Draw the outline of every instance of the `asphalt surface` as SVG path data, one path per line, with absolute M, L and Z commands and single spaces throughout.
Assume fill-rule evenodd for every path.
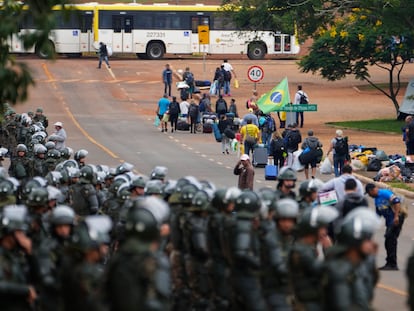
M 174 179 L 189 175 L 214 182 L 218 187 L 237 185 L 237 177 L 232 174 L 233 167 L 237 161 L 237 154 L 225 155 L 221 154 L 220 144 L 216 143 L 211 134 L 190 134 L 189 132 L 163 133 L 153 126 L 156 104 L 163 92 L 163 86 L 161 82 L 161 71 L 167 61 L 146 61 L 131 59 L 111 60 L 111 68 L 96 69 L 97 63 L 96 58 L 74 59 L 59 59 L 53 63 L 31 57 L 21 58 L 30 65 L 36 80 L 36 87 L 32 89 L 28 103 L 14 107 L 19 112 L 33 111 L 39 106 L 43 107 L 52 127 L 55 121 L 62 121 L 68 134 L 67 145 L 76 150 L 83 148 L 89 151 L 88 162 L 94 164 L 103 164 L 113 167 L 124 161 L 134 164 L 136 172 L 148 174 L 155 165 L 163 165 L 169 168 L 168 177 Z M 399 240 L 398 260 L 401 271 L 381 273 L 380 283 L 376 291 L 375 306 L 377 310 L 406 310 L 406 281 L 404 275 L 406 260 L 412 250 L 413 218 L 411 214 L 406 221 Z M 289 75 L 290 79 L 299 81 L 303 80 L 322 85 L 326 83 L 311 75 L 304 76 L 298 72 L 294 61 L 277 61 L 277 68 L 283 68 L 283 73 L 272 71 L 274 63 L 266 61 L 263 65 L 268 75 Z M 183 59 L 168 60 L 177 68 L 188 66 L 198 68 L 200 78 L 209 79 L 211 72 L 221 60 L 209 60 L 205 65 L 201 60 Z M 266 187 L 275 187 L 275 182 L 264 181 L 264 169 L 256 168 L 255 188 Z M 238 100 L 239 103 L 249 96 L 252 86 L 245 78 L 240 77 L 241 83 Z M 385 256 L 382 236 L 385 229 L 381 228 L 376 237 L 379 244 L 378 265 L 383 265 Z M 240 66 L 249 66 L 257 63 L 244 60 L 232 61 Z M 352 81 L 347 80 L 338 84 L 338 88 L 352 88 Z M 264 87 L 272 87 L 279 77 L 275 76 Z M 332 177 L 318 174 L 319 178 L 326 180 Z M 391 142 L 400 138 L 396 136 L 392 138 L 385 138 Z M 303 173 L 299 173 L 299 181 L 304 179 Z M 327 101 L 332 102 L 330 98 L 323 98 Z M 333 130 L 321 129 L 327 132 Z M 413 203 L 409 201 L 411 209 Z M 328 141 L 328 136 L 323 140 Z

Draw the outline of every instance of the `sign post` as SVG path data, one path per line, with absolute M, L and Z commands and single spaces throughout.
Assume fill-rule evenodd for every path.
M 247 75 L 249 80 L 254 83 L 254 90 L 256 90 L 256 83 L 260 81 L 264 78 L 264 71 L 262 67 L 255 65 L 248 68 Z
M 207 25 L 199 25 L 198 28 L 199 46 L 203 45 L 203 71 L 205 75 L 206 69 L 206 63 L 205 65 L 206 57 L 206 45 L 210 44 L 209 43 L 209 26 Z

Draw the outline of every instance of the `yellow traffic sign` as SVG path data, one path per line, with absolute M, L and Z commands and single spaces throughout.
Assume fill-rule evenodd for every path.
M 207 25 L 199 25 L 198 28 L 199 44 L 209 44 L 209 26 Z

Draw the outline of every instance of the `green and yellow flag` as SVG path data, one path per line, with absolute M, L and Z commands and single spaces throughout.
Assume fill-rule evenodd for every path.
M 281 108 L 290 103 L 290 97 L 287 77 L 285 77 L 280 83 L 269 92 L 264 94 L 258 99 L 257 104 L 260 110 L 262 110 L 265 114 L 269 113 L 273 111 L 277 111 Z

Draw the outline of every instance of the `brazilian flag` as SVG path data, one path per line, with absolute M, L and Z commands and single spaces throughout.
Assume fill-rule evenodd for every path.
M 287 77 L 285 77 L 280 83 L 269 92 L 264 94 L 258 99 L 257 104 L 260 110 L 265 114 L 267 114 L 273 111 L 277 111 L 281 108 L 290 103 L 290 97 Z

